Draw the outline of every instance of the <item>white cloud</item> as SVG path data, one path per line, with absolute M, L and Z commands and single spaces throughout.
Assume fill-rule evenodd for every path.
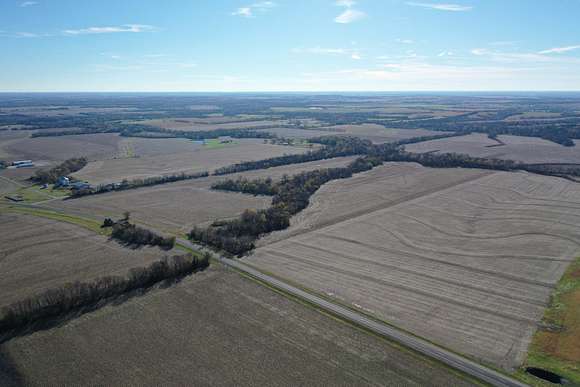
M 230 14 L 234 16 L 239 16 L 249 18 L 255 17 L 254 11 L 264 12 L 267 10 L 276 6 L 276 3 L 269 1 L 260 1 L 262 2 L 257 2 L 250 5 L 238 8 L 238 9 Z
M 440 52 L 437 56 L 439 57 L 452 56 L 455 54 L 451 51 L 444 51 Z
M 356 2 L 352 0 L 337 0 L 335 5 L 346 8 L 342 13 L 337 16 L 334 20 L 336 23 L 345 24 L 351 23 L 362 19 L 366 17 L 366 13 L 359 10 L 354 9 L 353 6 L 356 5 Z
M 234 16 L 253 17 L 252 11 L 250 7 L 240 7 L 235 11 L 230 14 Z
M 21 3 L 20 2 L 20 7 L 27 7 L 34 6 L 40 4 L 36 1 L 25 1 Z
M 358 53 L 354 53 L 351 55 L 351 59 L 356 60 L 360 60 L 361 58 L 361 57 Z
M 520 63 L 524 62 L 528 64 L 553 63 L 557 63 L 580 64 L 580 59 L 572 57 L 556 57 L 548 55 L 544 55 L 555 51 L 548 50 L 539 53 L 529 52 L 506 52 L 494 51 L 483 48 L 476 48 L 471 50 L 471 53 L 476 56 L 482 57 L 486 57 L 495 62 L 512 63 Z
M 556 53 L 558 54 L 580 49 L 580 44 L 575 46 L 558 47 L 545 50 L 539 52 L 539 54 L 549 54 Z
M 347 9 L 342 13 L 335 18 L 334 20 L 336 23 L 345 24 L 351 23 L 362 19 L 366 17 L 366 15 L 364 12 L 353 9 Z
M 158 28 L 150 25 L 130 24 L 119 26 L 97 27 L 90 27 L 81 29 L 71 30 L 64 30 L 62 34 L 69 35 L 99 34 L 114 33 L 120 33 L 127 32 L 134 33 L 151 32 L 160 30 Z
M 401 38 L 395 40 L 399 43 L 406 44 L 414 44 L 414 40 L 410 39 L 399 39 Z
M 468 11 L 474 8 L 471 6 L 467 6 L 455 4 L 443 3 L 428 3 L 412 2 L 408 2 L 405 4 L 412 6 L 420 7 L 444 11 L 459 12 Z

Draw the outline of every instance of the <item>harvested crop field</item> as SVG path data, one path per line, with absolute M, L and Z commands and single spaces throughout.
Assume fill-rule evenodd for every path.
M 107 238 L 79 226 L 45 218 L 22 214 L 0 212 L 0 307 L 50 288 L 78 280 L 87 280 L 102 276 L 117 274 L 123 274 L 131 268 L 145 266 L 167 254 L 156 248 L 144 248 L 137 250 L 128 249 Z
M 36 162 L 40 160 L 47 161 L 61 161 L 75 157 L 86 157 L 91 160 L 103 159 L 113 157 L 117 154 L 118 146 L 119 142 L 124 139 L 116 134 L 91 134 L 89 135 L 79 135 L 48 137 L 39 137 L 33 138 L 23 137 L 0 145 L 5 153 L 9 154 L 13 159 L 30 159 Z
M 4 177 L 0 174 L 0 194 L 3 194 L 15 191 L 16 190 L 22 186 L 12 180 Z
M 486 134 L 472 134 L 463 136 L 430 141 L 407 145 L 406 150 L 417 153 L 435 152 L 444 153 L 462 153 L 477 157 L 508 159 L 529 163 L 580 163 L 580 142 L 576 141 L 576 147 L 566 147 L 553 142 L 533 137 L 511 136 L 503 135 L 498 137 L 501 143 L 488 138 Z
M 355 136 L 370 140 L 375 143 L 381 143 L 397 141 L 416 137 L 445 134 L 447 132 L 438 132 L 421 129 L 402 129 L 386 128 L 385 126 L 376 124 L 362 124 L 358 125 L 340 125 L 325 127 L 324 130 L 343 133 L 343 135 Z
M 261 120 L 251 121 L 245 120 L 229 122 L 204 122 L 198 119 L 192 119 L 182 118 L 176 119 L 168 118 L 166 119 L 154 119 L 137 122 L 140 124 L 159 128 L 186 131 L 208 131 L 220 129 L 237 129 L 250 128 L 269 127 L 284 124 L 286 121 L 276 120 Z
M 286 174 L 290 175 L 313 169 L 338 167 L 343 166 L 354 159 L 353 156 L 273 168 L 246 172 L 227 176 L 211 176 L 207 178 L 172 183 L 156 186 L 85 197 L 73 200 L 55 201 L 48 204 L 51 208 L 77 213 L 90 217 L 97 216 L 109 216 L 118 217 L 125 211 L 130 211 L 133 219 L 140 223 L 174 233 L 184 233 L 189 231 L 192 226 L 236 216 L 246 209 L 267 208 L 270 204 L 271 198 L 262 196 L 256 197 L 235 193 L 214 191 L 210 190 L 212 183 L 220 180 L 242 176 L 247 178 L 270 177 L 277 180 Z
M 245 161 L 257 160 L 289 154 L 296 154 L 306 152 L 307 148 L 266 144 L 262 140 L 250 139 L 241 139 L 225 147 L 213 148 L 200 146 L 194 147 L 190 150 L 175 151 L 175 142 L 168 143 L 168 152 L 147 156 L 130 158 L 102 160 L 90 163 L 80 171 L 74 174 L 76 178 L 88 181 L 93 184 L 116 182 L 126 179 L 130 179 L 184 172 L 191 173 L 205 171 L 212 171 L 220 167 Z M 163 140 L 145 140 L 149 141 L 165 141 Z
M 114 306 L 108 306 L 83 316 L 60 327 L 11 340 L 1 346 L 0 382 L 7 387 L 20 381 L 30 386 L 61 385 L 119 385 L 152 386 L 164 385 L 227 386 L 369 385 L 442 386 L 466 386 L 472 384 L 437 364 L 426 360 L 296 302 L 290 300 L 233 272 L 215 265 L 205 271 L 186 278 L 174 287 L 156 290 Z
M 269 129 L 260 129 L 260 131 L 271 133 L 284 138 L 292 138 L 309 139 L 317 137 L 327 136 L 344 135 L 344 133 L 335 131 L 328 130 L 308 129 L 284 128 L 271 128 Z
M 540 321 L 551 292 L 568 265 L 580 251 L 580 185 L 561 179 L 528 174 L 459 169 L 427 169 L 416 164 L 391 163 L 350 179 L 331 182 L 314 195 L 311 204 L 286 232 L 266 238 L 260 248 L 246 261 L 257 267 L 337 299 L 453 350 L 510 370 L 520 365 L 536 325 Z

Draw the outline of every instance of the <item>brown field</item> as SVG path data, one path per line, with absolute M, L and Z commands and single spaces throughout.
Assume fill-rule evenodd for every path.
M 20 383 L 29 386 L 63 385 L 200 386 L 294 386 L 308 385 L 345 386 L 363 385 L 384 386 L 467 386 L 472 384 L 437 364 L 400 349 L 385 341 L 369 335 L 308 307 L 290 300 L 233 272 L 216 265 L 207 270 L 189 277 L 173 287 L 155 290 L 115 306 L 108 306 L 80 317 L 60 327 L 12 340 L 2 345 L 0 356 L 0 384 L 8 387 Z
M 51 208 L 72 212 L 91 217 L 107 216 L 118 217 L 125 211 L 131 211 L 132 216 L 137 222 L 173 233 L 186 233 L 195 225 L 199 225 L 219 219 L 230 218 L 240 214 L 243 210 L 251 208 L 255 209 L 268 207 L 271 201 L 269 197 L 256 197 L 235 193 L 212 191 L 211 184 L 222 179 L 244 176 L 248 178 L 268 177 L 279 179 L 285 174 L 291 175 L 304 171 L 316 169 L 343 166 L 354 159 L 353 157 L 340 158 L 254 171 L 220 177 L 214 176 L 206 178 L 93 196 L 78 199 L 62 201 L 55 201 L 48 204 Z
M 168 129 L 187 131 L 209 131 L 219 129 L 236 129 L 258 127 L 269 127 L 283 124 L 287 121 L 258 120 L 254 121 L 243 120 L 239 121 L 230 121 L 220 116 L 221 120 L 217 120 L 193 118 L 175 118 L 153 119 L 141 121 L 138 121 L 139 124 L 151 126 L 159 128 Z
M 0 175 L 0 194 L 3 194 L 12 192 L 16 190 L 21 186 L 12 180 Z
M 0 108 L 0 114 L 12 114 L 25 115 L 37 117 L 75 116 L 83 114 L 92 113 L 131 113 L 138 110 L 133 108 L 109 107 L 92 107 L 70 106 L 47 106 L 43 105 L 39 106 L 31 106 L 8 108 Z
M 431 170 L 415 164 L 393 163 L 349 179 L 329 183 L 315 194 L 310 205 L 286 233 L 266 239 L 247 262 L 259 268 L 325 294 L 451 349 L 506 369 L 520 366 L 536 325 L 540 321 L 551 291 L 566 268 L 580 250 L 580 186 L 566 180 L 527 174 L 458 169 Z
M 323 129 L 331 131 L 343 133 L 345 135 L 355 136 L 367 139 L 377 143 L 391 142 L 415 137 L 444 134 L 446 132 L 438 132 L 421 129 L 400 129 L 386 128 L 382 125 L 374 124 L 363 124 L 359 125 L 339 125 L 326 127 Z
M 147 156 L 130 158 L 101 160 L 89 163 L 85 168 L 73 175 L 80 179 L 86 180 L 94 184 L 98 184 L 165 174 L 184 172 L 190 172 L 211 171 L 220 167 L 244 161 L 257 160 L 289 154 L 294 154 L 306 152 L 308 148 L 264 144 L 263 140 L 251 139 L 240 139 L 234 144 L 220 148 L 214 149 L 191 143 L 191 150 L 175 151 L 175 142 L 164 143 L 164 140 L 145 140 L 140 146 L 147 146 L 145 141 L 157 141 L 161 149 L 158 154 Z M 167 152 L 162 152 L 164 144 L 168 145 Z
M 90 160 L 95 160 L 113 157 L 117 154 L 119 143 L 124 139 L 116 134 L 96 134 L 92 135 L 77 135 L 67 136 L 30 138 L 20 136 L 18 140 L 2 141 L 0 146 L 4 152 L 11 156 L 11 159 L 30 159 L 35 162 L 44 161 L 61 161 L 75 157 L 86 157 Z
M 541 112 L 524 112 L 507 117 L 504 121 L 508 121 L 531 120 L 537 120 L 559 118 L 562 116 L 561 113 Z
M 580 141 L 575 141 L 577 145 L 574 147 L 565 147 L 550 141 L 532 137 L 510 136 L 504 135 L 497 137 L 507 145 L 497 146 L 497 142 L 489 138 L 484 134 L 471 134 L 471 135 L 442 139 L 407 145 L 406 149 L 411 152 L 421 153 L 437 151 L 441 153 L 463 153 L 478 157 L 505 159 L 509 159 L 529 163 L 580 163 Z
M 258 130 L 274 134 L 280 137 L 289 138 L 294 138 L 307 139 L 324 136 L 343 135 L 345 134 L 341 132 L 328 130 L 306 129 L 282 128 L 273 128 L 269 129 L 262 129 Z
M 125 273 L 129 268 L 145 266 L 167 254 L 156 248 L 146 248 L 134 250 L 123 247 L 117 243 L 79 226 L 54 220 L 29 215 L 1 212 L 0 217 L 0 296 L 0 307 L 40 292 L 44 290 L 77 280 L 87 280 L 102 276 Z

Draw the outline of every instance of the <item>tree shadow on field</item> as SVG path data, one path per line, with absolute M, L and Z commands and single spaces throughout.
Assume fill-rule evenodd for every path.
M 24 379 L 22 375 L 19 372 L 10 355 L 0 346 L 0 386 L 5 387 L 21 387 L 25 386 Z

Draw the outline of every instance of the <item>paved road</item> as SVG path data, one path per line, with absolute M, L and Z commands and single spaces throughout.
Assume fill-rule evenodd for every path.
M 292 295 L 309 302 L 324 310 L 388 338 L 429 357 L 436 359 L 447 365 L 494 386 L 508 387 L 523 387 L 527 385 L 512 378 L 451 352 L 434 345 L 420 338 L 410 335 L 388 325 L 368 318 L 361 314 L 304 291 L 263 273 L 237 260 L 220 257 L 219 261 L 226 266 L 231 267 Z M 191 248 L 196 249 L 197 247 L 187 240 L 178 239 L 177 242 Z

